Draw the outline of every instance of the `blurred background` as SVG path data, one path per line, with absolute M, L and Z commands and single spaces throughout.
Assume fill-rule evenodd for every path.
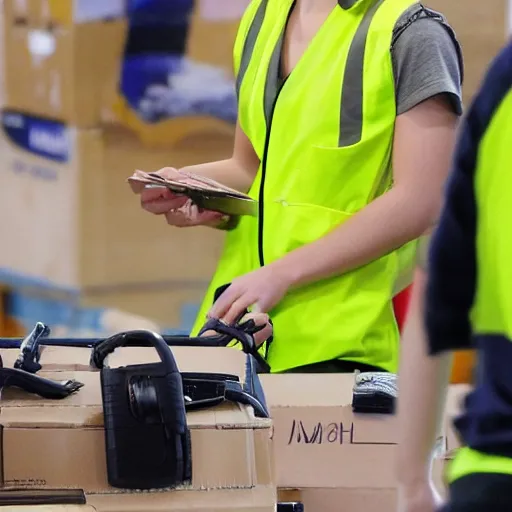
M 165 166 L 177 167 L 227 157 L 231 152 L 236 114 L 236 102 L 231 58 L 238 22 L 249 0 L 2 0 L 0 24 L 0 241 L 0 336 L 22 336 L 37 320 L 51 325 L 54 335 L 95 336 L 145 326 L 166 332 L 188 332 L 219 256 L 223 234 L 207 228 L 180 229 L 167 227 L 165 221 L 143 212 L 125 180 L 137 169 L 153 171 Z M 423 3 L 446 14 L 463 46 L 465 61 L 464 97 L 467 105 L 492 57 L 504 43 L 510 27 L 508 0 L 431 0 Z

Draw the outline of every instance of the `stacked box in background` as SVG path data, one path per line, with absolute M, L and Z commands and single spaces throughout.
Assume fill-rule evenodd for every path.
M 0 235 L 4 249 L 0 258 L 0 282 L 13 287 L 16 295 L 10 303 L 23 306 L 24 322 L 28 328 L 38 314 L 45 314 L 39 319 L 63 326 L 79 322 L 81 330 L 103 308 L 115 308 L 156 321 L 163 326 L 183 331 L 188 329 L 214 269 L 224 235 L 211 229 L 181 230 L 167 227 L 164 219 L 145 214 L 126 183 L 126 178 L 137 168 L 149 171 L 170 165 L 177 167 L 226 158 L 232 150 L 233 124 L 214 120 L 214 116 L 179 116 L 166 123 L 150 123 L 138 118 L 138 124 L 126 123 L 121 115 L 114 122 L 113 110 L 125 64 L 124 53 L 128 30 L 124 0 L 5 0 L 2 15 L 2 64 L 5 69 L 0 132 L 0 214 L 5 221 L 0 222 Z M 231 68 L 231 48 L 241 8 L 226 21 L 227 10 L 221 19 L 212 19 L 212 5 L 203 17 L 205 1 L 196 4 L 187 45 L 190 53 L 183 60 L 226 72 Z M 94 309 L 94 314 L 84 314 L 80 310 L 83 305 Z
M 102 111 L 110 106 L 115 94 L 127 29 L 123 0 L 82 0 L 75 2 L 64 0 L 4 0 L 4 53 L 6 89 L 5 106 L 11 109 L 68 123 L 77 128 L 97 128 L 101 122 Z

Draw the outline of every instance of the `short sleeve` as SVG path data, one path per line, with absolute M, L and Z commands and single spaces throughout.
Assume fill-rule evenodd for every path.
M 458 115 L 462 115 L 462 95 L 463 65 L 461 49 L 453 31 L 441 15 L 421 7 L 414 12 L 409 11 L 404 14 L 397 24 L 391 49 L 395 82 L 397 110 L 397 115 L 403 114 L 429 98 L 442 94 L 447 95 L 454 112 Z

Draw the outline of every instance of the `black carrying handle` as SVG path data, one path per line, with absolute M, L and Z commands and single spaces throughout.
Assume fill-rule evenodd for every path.
M 182 379 L 186 409 L 193 411 L 212 407 L 218 405 L 224 401 L 228 401 L 242 404 L 252 406 L 256 417 L 263 418 L 269 418 L 268 412 L 262 403 L 255 397 L 244 390 L 237 376 L 218 374 L 182 373 Z
M 253 335 L 253 333 L 257 332 L 265 326 L 256 327 L 252 320 L 237 326 L 230 326 L 217 319 L 209 319 L 198 335 L 200 336 L 206 332 L 212 330 L 218 333 L 222 339 L 225 346 L 233 340 L 239 341 L 245 353 L 254 357 L 261 367 L 262 371 L 266 373 L 270 372 L 270 366 L 258 351 Z M 204 339 L 210 339 L 208 336 Z
M 37 376 L 33 374 L 16 369 L 8 368 L 0 368 L 0 389 L 6 387 L 15 387 L 40 396 L 47 399 L 63 399 L 82 388 L 84 384 L 74 380 L 69 380 L 61 382 L 55 381 Z
M 39 343 L 42 338 L 48 337 L 51 331 L 49 327 L 43 323 L 37 322 L 33 330 L 25 337 L 20 346 L 20 353 L 14 364 L 14 368 L 22 370 L 31 373 L 36 373 L 43 367 L 39 363 L 40 356 Z
M 140 343 L 144 346 L 153 346 L 156 350 L 162 362 L 169 372 L 179 372 L 170 348 L 160 334 L 147 330 L 134 330 L 116 334 L 110 337 L 100 341 L 93 346 L 90 362 L 91 366 L 100 369 L 104 368 L 104 362 L 106 357 L 117 349 L 128 345 Z

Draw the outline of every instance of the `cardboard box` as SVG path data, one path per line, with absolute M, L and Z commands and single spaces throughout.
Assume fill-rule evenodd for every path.
M 396 484 L 393 471 L 383 471 L 382 468 L 393 468 L 397 442 L 396 417 L 389 415 L 356 414 L 352 412 L 352 390 L 355 376 L 340 374 L 286 374 L 282 375 L 261 375 L 261 380 L 274 423 L 274 446 L 276 462 L 276 475 L 278 487 L 295 489 L 314 488 L 360 488 L 383 489 L 393 488 Z
M 282 375 L 261 375 L 261 380 L 274 423 L 274 446 L 276 461 L 276 475 L 278 487 L 285 489 L 321 488 L 390 489 L 396 487 L 395 470 L 383 471 L 383 468 L 394 468 L 398 440 L 397 417 L 390 415 L 357 414 L 352 411 L 352 400 L 354 376 L 350 374 L 286 374 Z M 445 418 L 441 442 L 441 453 L 447 453 L 460 445 L 452 424 L 454 417 L 459 413 L 463 398 L 471 387 L 464 385 L 456 385 L 449 388 Z M 313 471 L 312 460 L 316 464 Z
M 42 372 L 42 376 L 59 380 L 74 379 L 86 384 L 79 392 L 65 399 L 57 401 L 44 400 L 19 390 L 9 388 L 4 390 L 0 412 L 0 421 L 2 433 L 1 451 L 3 466 L 3 488 L 78 488 L 90 492 L 120 492 L 109 486 L 107 480 L 100 377 L 99 372 Z M 191 434 L 192 456 L 192 482 L 186 489 L 251 488 L 273 484 L 273 475 L 270 420 L 255 419 L 252 408 L 227 403 L 214 408 L 188 413 L 187 420 Z
M 170 164 L 178 166 L 225 157 L 230 142 L 222 144 L 218 139 L 207 142 L 200 138 L 191 140 L 179 147 L 148 151 L 130 132 L 113 128 L 106 130 L 80 130 L 42 118 L 23 115 L 13 111 L 4 111 L 2 118 L 3 132 L 0 137 L 0 216 L 10 221 L 0 223 L 0 239 L 7 240 L 0 255 L 0 267 L 23 277 L 41 281 L 48 287 L 70 289 L 90 294 L 92 305 L 113 305 L 122 295 L 131 312 L 151 318 L 151 308 L 159 308 L 159 315 L 165 319 L 172 315 L 174 306 L 184 301 L 199 301 L 214 271 L 223 240 L 223 233 L 209 228 L 179 229 L 169 227 L 164 220 L 141 210 L 139 198 L 133 194 L 126 181 L 135 169 L 154 170 Z
M 20 18 L 12 20 L 6 18 L 4 29 L 5 104 L 10 108 L 67 122 L 81 128 L 94 128 L 100 125 L 102 118 L 114 103 L 121 64 L 121 56 L 125 42 L 127 26 L 125 19 L 116 19 L 71 25 L 53 25 L 49 28 Z
M 4 17 L 8 23 L 18 22 L 22 21 L 32 26 L 45 27 L 56 25 L 71 25 L 107 19 L 117 19 L 125 16 L 125 0 L 7 0 L 3 0 Z

